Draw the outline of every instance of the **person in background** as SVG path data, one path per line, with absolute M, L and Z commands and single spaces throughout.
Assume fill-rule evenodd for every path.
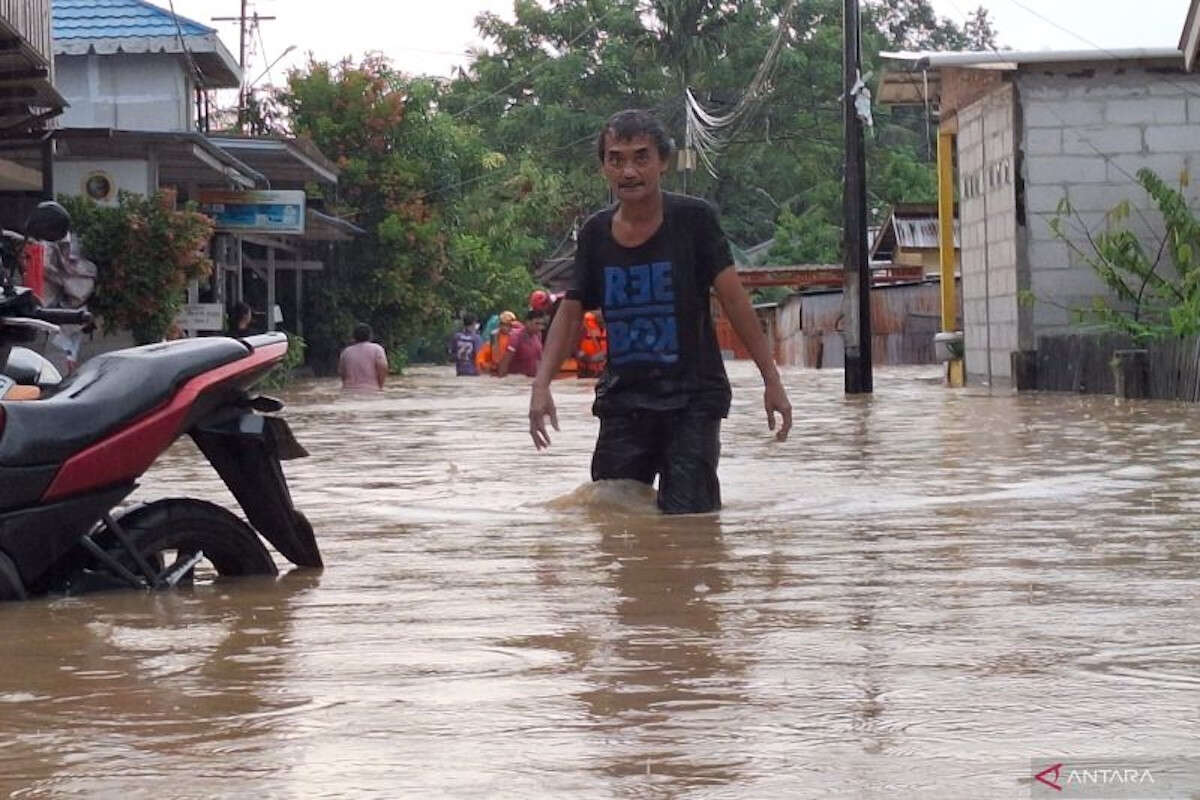
M 353 330 L 353 336 L 355 343 L 345 348 L 340 354 L 338 371 L 341 378 L 343 390 L 353 392 L 375 392 L 382 391 L 388 371 L 388 364 L 386 354 L 382 346 L 371 341 L 372 333 L 370 326 L 364 323 L 358 323 Z
M 504 377 L 511 372 L 532 377 L 536 377 L 543 350 L 542 333 L 547 321 L 547 314 L 543 311 L 532 310 L 528 312 L 524 326 L 514 331 L 508 339 L 508 343 L 497 369 L 497 376 Z
M 543 311 L 549 313 L 554 302 L 553 296 L 547 291 L 543 289 L 537 289 L 530 293 L 528 304 L 529 310 L 534 311 Z
M 250 306 L 244 302 L 239 302 L 232 309 L 230 315 L 230 335 L 237 338 L 242 338 L 251 335 L 252 314 L 252 310 Z
M 487 320 L 480 333 L 481 337 L 485 343 L 489 342 L 493 334 L 498 330 L 500 323 L 499 314 L 492 314 Z
M 531 292 L 528 302 L 529 310 L 545 312 L 548 317 L 542 332 L 543 345 L 545 343 L 547 332 L 559 308 L 563 295 L 556 295 L 543 289 L 538 289 Z
M 583 314 L 583 327 L 581 336 L 575 356 L 577 364 L 577 378 L 599 377 L 604 370 L 607 357 L 607 338 L 606 331 L 600 323 L 598 314 L 594 311 L 588 311 Z
M 476 358 L 476 365 L 480 372 L 495 374 L 507 348 L 509 339 L 514 329 L 520 328 L 516 321 L 516 316 L 513 312 L 505 310 L 498 316 L 498 325 L 491 331 L 487 341 L 483 345 Z
M 507 337 L 511 335 L 514 329 L 520 329 L 521 325 L 518 321 L 517 316 L 514 312 L 508 311 L 504 311 L 500 313 L 499 321 L 499 325 L 494 335 L 495 339 L 494 342 L 497 346 L 498 350 L 502 352 L 506 346 L 500 337 Z
M 476 376 L 480 373 L 476 365 L 476 358 L 482 346 L 482 341 L 477 331 L 478 325 L 476 318 L 472 315 L 466 313 L 462 320 L 462 329 L 455 333 L 451 338 L 449 346 L 450 353 L 455 362 L 457 376 Z

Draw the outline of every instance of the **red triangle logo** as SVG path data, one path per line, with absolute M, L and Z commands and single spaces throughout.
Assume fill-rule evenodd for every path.
M 1060 776 L 1060 772 L 1063 765 L 1062 763 L 1057 763 L 1038 773 L 1034 776 L 1036 780 L 1058 791 L 1063 791 L 1062 787 L 1057 782 Z

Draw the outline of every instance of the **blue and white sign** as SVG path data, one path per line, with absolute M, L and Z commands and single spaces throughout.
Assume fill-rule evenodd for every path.
M 213 218 L 216 230 L 223 232 L 246 233 L 303 234 L 305 229 L 306 196 L 303 190 L 256 190 L 252 191 L 202 191 L 198 193 L 198 201 L 203 211 Z

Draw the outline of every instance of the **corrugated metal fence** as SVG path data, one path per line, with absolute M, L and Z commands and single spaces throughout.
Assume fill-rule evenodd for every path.
M 1036 361 L 1036 386 L 1038 390 L 1071 392 L 1091 394 L 1111 394 L 1116 390 L 1111 364 L 1114 352 L 1123 349 L 1144 349 L 1148 352 L 1149 368 L 1149 396 L 1156 399 L 1200 401 L 1200 337 L 1179 338 L 1139 345 L 1126 336 L 1111 334 L 1079 334 L 1038 338 Z
M 875 365 L 918 364 L 934 363 L 933 339 L 940 326 L 940 293 L 938 281 L 873 287 L 871 291 L 872 339 L 872 358 Z M 776 314 L 777 350 L 780 363 L 816 368 L 844 368 L 844 346 L 842 330 L 842 291 L 796 295 L 781 304 Z

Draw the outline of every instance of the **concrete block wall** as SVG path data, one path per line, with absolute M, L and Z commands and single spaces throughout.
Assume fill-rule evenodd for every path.
M 1025 251 L 1031 290 L 1036 298 L 1027 337 L 1065 332 L 1074 326 L 1070 309 L 1090 306 L 1094 297 L 1108 292 L 1089 266 L 1048 227 L 1061 200 L 1067 197 L 1080 218 L 1072 224 L 1093 230 L 1104 229 L 1106 213 L 1126 199 L 1146 217 L 1134 214 L 1128 224 L 1149 243 L 1155 243 L 1162 228 L 1151 201 L 1133 179 L 1138 169 L 1148 167 L 1173 184 L 1186 169 L 1193 178 L 1185 193 L 1194 204 L 1200 197 L 1200 74 L 1166 73 L 1133 66 L 1099 66 L 1087 70 L 1041 66 L 1017 73 L 1015 80 L 1021 120 L 1018 136 L 1025 193 Z M 1086 236 L 1078 230 L 1070 240 L 1087 251 Z
M 1020 342 L 1020 320 L 1024 311 L 1018 302 L 1019 293 L 1027 284 L 1027 276 L 1022 272 L 1015 202 L 1016 171 L 1014 98 L 1012 85 L 1003 85 L 958 112 L 957 144 L 959 179 L 963 314 L 967 372 L 974 381 L 989 379 L 1002 384 L 1010 377 L 1010 353 Z

